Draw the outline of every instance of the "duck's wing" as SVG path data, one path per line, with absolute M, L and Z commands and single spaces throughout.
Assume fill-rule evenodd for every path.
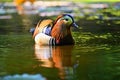
M 53 20 L 49 19 L 44 20 L 40 21 L 39 21 L 37 25 L 33 34 L 33 39 L 38 33 L 43 32 L 44 28 L 49 25 L 49 27 L 52 27 L 53 25 Z

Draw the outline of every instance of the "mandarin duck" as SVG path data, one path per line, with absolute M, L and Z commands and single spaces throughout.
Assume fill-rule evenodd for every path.
M 35 41 L 36 44 L 43 45 L 73 45 L 75 42 L 72 36 L 71 32 L 71 28 L 72 26 L 76 28 L 78 28 L 78 27 L 74 21 L 73 17 L 71 15 L 67 14 L 63 14 L 59 15 L 55 21 L 54 21 L 50 19 L 43 20 L 38 22 L 36 28 L 33 30 L 30 31 L 33 32 L 33 37 Z

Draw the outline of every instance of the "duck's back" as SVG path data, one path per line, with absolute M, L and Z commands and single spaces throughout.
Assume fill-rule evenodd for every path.
M 51 27 L 52 27 L 53 23 L 53 20 L 49 19 L 44 20 L 40 21 L 39 21 L 35 29 L 33 36 L 33 38 L 39 33 L 40 33 L 44 32 L 45 28 Z M 50 29 L 51 28 L 49 28 L 49 29 Z

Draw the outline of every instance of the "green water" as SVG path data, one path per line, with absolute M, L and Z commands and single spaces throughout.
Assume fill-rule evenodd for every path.
M 11 20 L 7 21 L 3 20 L 0 26 L 1 31 L 0 38 L 0 80 L 120 80 L 120 54 L 119 37 L 117 32 L 117 35 L 110 33 L 99 34 L 95 34 L 83 32 L 73 32 L 74 40 L 75 38 L 76 44 L 73 46 L 59 46 L 53 47 L 47 46 L 41 47 L 37 45 L 34 44 L 34 40 L 32 38 L 31 33 L 29 33 L 29 31 L 31 23 L 27 24 L 28 21 L 29 23 L 29 17 L 26 17 L 24 21 L 19 18 L 21 20 Z M 7 23 L 5 24 L 3 26 L 3 23 Z
M 77 45 L 71 46 L 50 47 L 46 46 L 47 47 L 42 47 L 34 45 L 34 43 L 31 39 L 31 35 L 27 34 L 23 34 L 25 35 L 0 35 L 2 41 L 0 41 L 1 42 L 0 47 L 0 76 L 1 76 L 0 80 L 4 77 L 9 75 L 9 76 L 13 77 L 12 76 L 18 75 L 22 77 L 22 75 L 26 74 L 30 75 L 24 79 L 20 79 L 21 80 L 29 80 L 28 78 L 35 75 L 39 74 L 41 75 L 48 80 L 62 80 L 62 78 L 68 80 L 118 80 L 120 79 L 119 75 L 120 75 L 120 50 L 120 46 L 110 46 L 106 45 L 90 46 L 81 46 Z M 34 78 L 30 80 L 40 80 L 42 79 L 38 79 Z M 16 78 L 16 79 L 15 79 L 14 78 L 9 80 L 19 80 L 19 79 Z M 3 80 L 7 80 L 5 79 L 3 79 Z M 9 39 L 10 37 L 10 41 Z

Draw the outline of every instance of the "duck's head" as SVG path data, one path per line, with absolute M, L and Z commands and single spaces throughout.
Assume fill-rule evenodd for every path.
M 71 15 L 67 14 L 62 14 L 58 16 L 54 23 L 55 24 L 60 24 L 60 21 L 63 21 L 66 27 L 73 27 L 78 28 L 78 26 L 75 22 L 73 17 Z
M 61 14 L 63 15 L 59 15 L 56 20 L 53 27 L 51 32 L 51 36 L 55 38 L 56 40 L 56 44 L 60 45 L 59 44 L 61 45 L 66 44 L 74 44 L 74 41 L 72 37 L 70 28 L 73 26 L 74 27 L 78 27 L 75 23 L 73 17 L 71 15 L 67 14 Z

